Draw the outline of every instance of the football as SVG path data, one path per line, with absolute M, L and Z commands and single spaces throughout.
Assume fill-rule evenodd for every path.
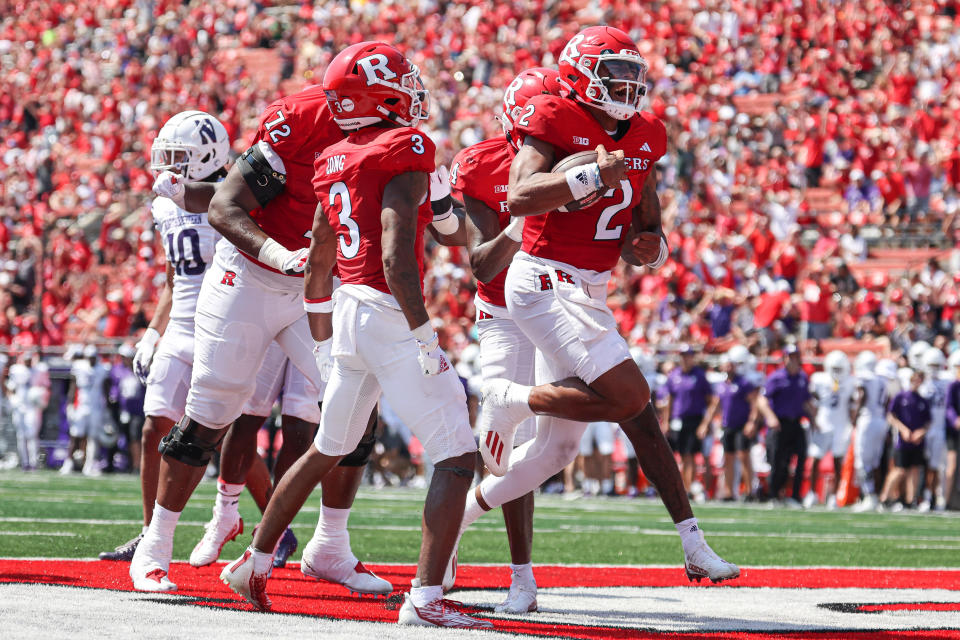
M 598 155 L 596 151 L 592 150 L 586 150 L 571 154 L 560 160 L 552 169 L 551 173 L 563 173 L 572 167 L 584 165 L 597 161 Z M 559 208 L 559 211 L 575 211 L 588 206 L 596 202 L 602 195 L 604 191 L 597 191 L 579 200 L 575 200 Z

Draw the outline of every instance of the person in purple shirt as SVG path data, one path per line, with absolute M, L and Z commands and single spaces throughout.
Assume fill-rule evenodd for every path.
M 702 440 L 706 436 L 718 404 L 711 385 L 707 379 L 705 370 L 695 362 L 695 355 L 691 347 L 685 345 L 680 348 L 680 365 L 671 370 L 668 375 L 666 384 L 667 400 L 665 412 L 670 421 L 670 442 L 675 452 L 681 455 L 681 470 L 684 486 L 689 494 L 694 481 L 696 468 L 695 455 L 702 449 Z
M 769 429 L 767 436 L 768 458 L 771 462 L 771 470 L 767 494 L 769 498 L 778 499 L 789 475 L 789 464 L 792 457 L 797 455 L 791 498 L 799 504 L 807 450 L 806 434 L 800 420 L 804 416 L 814 415 L 809 389 L 808 376 L 802 371 L 799 349 L 790 343 L 783 348 L 784 366 L 769 375 L 764 390 L 767 409 L 764 413 Z
M 931 421 L 931 404 L 916 391 L 924 379 L 922 371 L 915 370 L 910 380 L 910 389 L 899 393 L 889 403 L 887 418 L 895 432 L 893 456 L 894 460 L 894 468 L 888 476 L 880 499 L 885 505 L 898 494 L 901 481 L 905 481 L 904 503 L 911 507 L 915 501 L 921 468 L 925 465 L 924 438 Z
M 948 388 L 946 402 L 946 429 L 947 467 L 945 475 L 945 503 L 949 508 L 956 486 L 956 474 L 958 459 L 958 445 L 960 445 L 960 351 L 955 351 L 948 360 L 949 367 L 957 374 L 957 379 L 952 382 Z
M 110 374 L 111 385 L 109 399 L 109 403 L 119 435 L 123 435 L 126 441 L 131 471 L 138 471 L 140 459 L 141 433 L 144 422 L 143 408 L 145 388 L 133 371 L 132 365 L 135 352 L 132 346 L 125 344 L 118 349 L 119 357 L 111 369 Z M 119 450 L 119 440 L 110 448 L 107 471 L 113 470 L 114 456 Z
M 734 485 L 735 463 L 739 461 L 748 491 L 752 491 L 753 483 L 753 472 L 749 452 L 755 436 L 759 389 L 748 377 L 748 350 L 744 347 L 738 344 L 728 351 L 723 365 L 728 378 L 717 386 L 723 429 L 725 501 L 733 501 L 735 497 Z

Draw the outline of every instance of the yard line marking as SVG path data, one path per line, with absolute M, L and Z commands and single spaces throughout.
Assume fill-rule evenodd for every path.
M 30 536 L 59 537 L 77 537 L 78 534 L 71 532 L 53 531 L 55 532 L 25 531 L 0 531 L 0 536 Z

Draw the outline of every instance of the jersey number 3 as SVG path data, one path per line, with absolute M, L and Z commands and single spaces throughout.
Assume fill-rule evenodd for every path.
M 346 259 L 354 258 L 358 254 L 360 241 L 358 224 L 352 217 L 352 204 L 347 186 L 343 181 L 332 184 L 329 195 L 329 203 L 330 207 L 336 207 L 339 199 L 340 210 L 337 215 L 341 227 L 338 237 L 341 255 Z M 349 234 L 349 241 L 346 240 Z
M 603 209 L 598 219 L 596 227 L 595 240 L 619 240 L 622 234 L 623 224 L 610 228 L 609 226 L 614 216 L 628 206 L 632 200 L 633 192 L 631 183 L 627 180 L 621 180 L 621 189 L 610 189 L 604 197 L 609 198 L 615 197 L 618 192 L 622 193 L 623 198 L 621 202 L 609 206 Z

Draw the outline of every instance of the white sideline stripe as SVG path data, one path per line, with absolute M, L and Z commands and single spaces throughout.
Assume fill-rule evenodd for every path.
M 714 530 L 709 533 L 710 538 L 726 537 L 745 538 L 789 539 L 815 542 L 856 543 L 865 540 L 903 540 L 923 542 L 949 542 L 950 538 L 946 539 L 942 536 L 893 535 L 875 534 L 835 534 L 720 531 Z M 555 528 L 536 528 L 536 535 L 608 532 L 612 531 L 642 535 L 675 537 L 677 532 L 660 529 L 649 529 L 631 526 L 600 525 L 596 526 L 563 526 Z M 119 526 L 142 525 L 142 520 L 130 520 L 0 517 L 0 523 L 80 524 L 106 526 Z M 380 530 L 410 532 L 419 532 L 422 528 L 418 525 L 356 525 L 349 525 L 349 529 L 359 531 L 376 531 Z M 474 530 L 485 532 L 505 532 L 505 526 L 477 526 Z M 189 526 L 203 526 L 207 521 L 180 521 L 178 525 Z

